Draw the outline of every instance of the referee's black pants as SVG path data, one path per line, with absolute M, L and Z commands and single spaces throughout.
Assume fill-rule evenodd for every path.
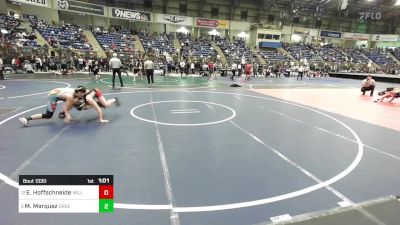
M 112 86 L 115 87 L 115 78 L 116 74 L 118 74 L 121 86 L 122 87 L 124 87 L 121 74 L 121 69 L 119 68 L 117 69 L 112 69 L 113 76 L 112 81 Z
M 303 73 L 305 72 L 298 72 L 297 78 L 296 79 L 300 78 L 302 81 L 303 77 Z
M 146 71 L 146 75 L 148 83 L 149 85 L 150 83 L 150 82 L 154 84 L 154 69 L 147 69 Z
M 363 87 L 361 88 L 361 92 L 362 92 L 364 96 L 366 91 L 372 91 L 370 92 L 370 96 L 373 96 L 374 91 L 375 87 L 375 86 L 371 86 L 367 87 Z
M 234 80 L 234 77 L 236 73 L 236 70 L 232 70 L 232 76 L 229 78 L 232 80 Z

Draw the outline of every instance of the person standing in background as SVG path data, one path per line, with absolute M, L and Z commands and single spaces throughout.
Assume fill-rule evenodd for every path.
M 259 66 L 260 65 L 256 62 L 253 62 L 253 75 L 254 77 L 258 76 Z
M 113 56 L 114 57 L 110 59 L 109 64 L 109 65 L 112 70 L 113 77 L 112 80 L 112 88 L 115 88 L 115 78 L 116 74 L 118 74 L 120 82 L 121 87 L 124 87 L 121 75 L 121 68 L 122 64 L 120 59 L 118 58 L 116 53 L 114 53 Z
M 93 72 L 93 63 L 92 59 L 89 58 L 87 61 L 88 67 L 88 71 L 89 73 Z
M 193 61 L 190 65 L 191 74 L 195 74 L 195 65 Z
M 243 69 L 241 64 L 238 64 L 237 67 L 238 75 L 239 79 L 242 75 L 242 69 Z
M 214 74 L 214 65 L 212 61 L 209 61 L 208 64 L 208 70 L 210 78 L 211 80 L 212 77 L 213 72 Z
M 230 78 L 233 82 L 234 80 L 234 79 L 236 72 L 238 68 L 238 66 L 234 61 L 231 66 L 231 67 L 232 76 Z
M 300 78 L 302 80 L 303 79 L 304 69 L 303 65 L 300 65 L 298 69 L 298 74 L 296 80 Z
M 150 84 L 150 80 L 153 85 L 154 83 L 154 62 L 148 58 L 147 59 L 144 63 L 144 70 L 145 70 L 148 83 L 149 86 Z
M 245 66 L 245 80 L 248 80 L 246 81 L 250 80 L 251 74 L 253 70 L 253 66 L 249 61 Z
M 80 56 L 78 59 L 78 70 L 81 71 L 83 70 L 84 66 L 84 59 Z
M 3 74 L 4 69 L 4 65 L 3 60 L 1 54 L 0 57 L 0 80 L 4 80 L 4 72 Z
M 65 56 L 63 55 L 62 55 L 60 60 L 61 68 L 61 72 L 63 73 L 67 71 L 68 69 L 67 64 L 67 60 Z
M 182 78 L 183 74 L 184 73 L 186 68 L 185 61 L 186 60 L 182 59 L 179 65 L 180 71 L 180 75 L 181 73 L 180 77 Z
M 186 77 L 185 77 L 186 79 L 188 75 L 191 67 L 188 59 L 186 59 L 185 68 L 185 73 Z
M 41 58 L 38 56 L 37 55 L 35 59 L 36 67 L 36 72 L 40 71 L 38 70 L 43 71 L 42 62 Z

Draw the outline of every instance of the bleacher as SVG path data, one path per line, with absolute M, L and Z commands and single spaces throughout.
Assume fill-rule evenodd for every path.
M 208 58 L 206 57 L 216 58 L 216 52 L 213 48 L 211 42 L 207 37 L 207 36 L 203 35 L 198 38 L 193 38 L 192 39 L 191 34 L 187 34 L 179 33 L 176 35 L 180 42 L 182 47 L 181 49 L 182 55 L 186 58 L 193 56 L 197 57 L 201 57 Z
M 161 54 L 165 52 L 166 52 L 170 54 L 176 52 L 176 50 L 173 44 L 174 37 L 174 33 L 168 33 L 170 34 L 162 33 L 160 34 L 156 33 L 152 33 L 145 31 L 140 31 L 138 35 L 146 53 L 154 51 L 159 53 Z
M 218 38 L 216 41 L 217 45 L 224 53 L 228 61 L 236 61 L 241 60 L 244 55 L 246 61 L 251 62 L 253 61 L 253 54 L 250 49 L 242 39 L 238 38 L 234 39 L 233 42 L 229 42 L 226 38 Z
M 110 32 L 99 28 L 95 28 L 94 30 L 93 28 L 93 33 L 96 39 L 99 43 L 101 45 L 102 49 L 106 51 L 111 50 L 114 52 L 123 53 L 133 52 L 134 48 L 135 50 L 134 44 L 135 38 L 131 34 L 129 31 L 123 30 L 116 32 Z
M 389 50 L 394 57 L 399 60 L 400 60 L 400 48 L 397 48 Z
M 261 57 L 267 61 L 272 62 L 276 62 L 278 61 L 283 62 L 290 61 L 290 58 L 284 55 L 280 52 L 276 50 L 261 50 L 258 52 L 261 56 Z
M 37 28 L 40 33 L 47 41 L 51 46 L 55 48 L 66 49 L 74 49 L 86 51 L 90 51 L 92 48 L 87 42 L 86 38 L 82 30 L 79 26 L 75 25 L 68 24 L 57 26 L 53 26 L 42 23 L 37 26 Z
M 296 60 L 300 60 L 307 59 L 308 62 L 318 62 L 323 61 L 323 58 L 322 58 L 320 53 L 317 48 L 310 45 L 306 45 L 301 43 L 299 44 L 288 46 L 285 47 L 285 50 L 289 52 Z
M 367 57 L 376 63 L 376 64 L 385 66 L 386 65 L 392 65 L 396 63 L 387 55 L 387 54 L 385 50 L 379 49 L 375 49 L 377 50 L 367 51 L 365 49 L 364 53 Z
M 324 47 L 316 48 L 318 52 L 319 50 L 319 55 L 324 61 L 337 63 L 340 62 L 345 62 L 346 60 L 346 56 L 338 50 L 338 48 L 331 46 L 322 46 Z
M 5 45 L 13 47 L 15 46 L 20 47 L 40 47 L 36 40 L 35 41 L 36 37 L 33 33 L 29 33 L 25 28 L 21 26 L 21 20 L 17 17 L 12 16 L 14 15 L 10 15 L 0 14 L 0 43 L 2 46 Z
M 370 61 L 364 54 L 362 49 L 352 48 L 348 48 L 346 49 L 341 49 L 341 51 L 346 57 L 346 61 L 351 63 L 360 64 L 368 64 L 369 60 Z

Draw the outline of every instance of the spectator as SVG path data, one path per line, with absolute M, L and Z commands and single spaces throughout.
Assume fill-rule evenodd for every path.
M 245 66 L 245 72 L 246 78 L 244 79 L 249 80 L 250 80 L 251 74 L 253 68 L 252 64 L 248 62 Z
M 26 59 L 24 66 L 25 71 L 28 73 L 34 73 L 34 70 L 31 63 L 27 60 Z
M 36 67 L 36 72 L 39 71 L 40 68 L 40 71 L 43 71 L 43 67 L 41 58 L 38 56 L 37 55 L 35 59 Z
M 214 72 L 214 66 L 213 62 L 209 61 L 208 66 L 208 70 L 210 78 L 211 80 L 212 75 Z
M 78 59 L 78 70 L 81 71 L 83 70 L 84 66 L 84 59 L 80 56 Z
M 238 68 L 237 64 L 234 62 L 233 62 L 231 66 L 231 69 L 232 75 L 230 79 L 233 81 L 234 81 L 234 77 Z
M 298 74 L 296 79 L 299 79 L 299 77 L 302 81 L 304 72 L 304 66 L 302 65 L 300 65 L 298 69 Z
M 0 56 L 0 80 L 4 80 L 4 65 L 3 60 L 1 54 Z
M 186 68 L 185 63 L 186 62 L 182 59 L 179 65 L 181 77 L 182 78 L 183 73 L 184 73 Z

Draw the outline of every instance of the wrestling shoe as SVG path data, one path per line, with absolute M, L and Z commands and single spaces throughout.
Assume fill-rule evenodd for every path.
M 21 117 L 20 119 L 19 117 L 19 120 L 24 126 L 29 127 L 30 127 L 30 125 L 28 121 L 25 117 Z

